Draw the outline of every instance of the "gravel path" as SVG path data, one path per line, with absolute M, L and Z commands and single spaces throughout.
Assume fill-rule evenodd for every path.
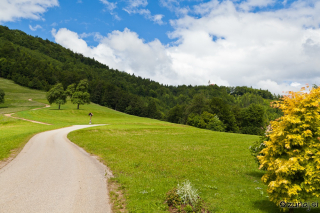
M 67 134 L 72 131 L 83 128 L 91 127 L 96 125 L 79 125 L 41 133 L 31 138 L 24 148 L 16 158 L 0 170 L 0 212 L 21 213 L 27 212 L 34 213 L 58 212 L 70 213 L 74 212 L 81 213 L 87 213 L 111 212 L 110 206 L 108 200 L 108 194 L 105 173 L 106 175 L 107 169 L 103 164 L 67 139 Z

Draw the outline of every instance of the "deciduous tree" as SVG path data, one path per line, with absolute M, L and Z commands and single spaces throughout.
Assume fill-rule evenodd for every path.
M 81 80 L 77 86 L 74 93 L 72 94 L 71 101 L 73 104 L 77 104 L 77 109 L 79 109 L 79 106 L 82 105 L 86 104 L 90 104 L 90 94 L 86 91 L 88 91 L 88 82 L 85 78 L 84 80 Z
M 67 96 L 63 88 L 63 85 L 61 83 L 57 83 L 59 84 L 54 85 L 46 94 L 47 99 L 50 104 L 54 103 L 59 105 L 59 109 L 60 109 L 60 105 L 62 105 L 66 103 L 66 100 Z

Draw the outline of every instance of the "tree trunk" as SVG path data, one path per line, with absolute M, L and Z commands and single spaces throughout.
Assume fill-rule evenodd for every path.
M 59 105 L 59 111 L 60 109 L 60 103 Z
M 79 105 L 78 103 L 77 109 L 79 109 Z

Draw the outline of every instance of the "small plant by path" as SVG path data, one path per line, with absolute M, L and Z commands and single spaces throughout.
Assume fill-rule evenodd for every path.
M 166 202 L 169 208 L 169 211 L 173 213 L 177 212 L 181 212 L 190 213 L 197 212 L 201 213 L 208 212 L 204 206 L 204 202 L 203 201 L 199 196 L 197 192 L 198 190 L 194 188 L 189 180 L 184 181 L 181 185 L 180 183 L 176 188 L 171 189 L 166 195 Z

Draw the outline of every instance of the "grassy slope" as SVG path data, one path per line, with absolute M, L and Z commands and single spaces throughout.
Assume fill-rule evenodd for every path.
M 28 110 L 33 108 L 37 108 L 45 106 L 46 98 L 45 96 L 45 92 L 40 91 L 27 88 L 17 85 L 12 81 L 7 80 L 2 78 L 0 78 L 0 88 L 4 90 L 5 94 L 5 103 L 0 104 L 0 114 L 11 113 L 20 111 L 24 110 Z M 29 99 L 33 99 L 30 102 Z
M 15 84 L 11 81 L 1 78 L 0 79 L 0 88 L 5 91 L 5 103 L 0 104 L 0 160 L 7 158 L 10 154 L 12 150 L 21 148 L 31 137 L 33 135 L 40 132 L 52 129 L 61 127 L 67 125 L 62 125 L 48 126 L 15 119 L 6 117 L 1 114 L 11 113 L 45 106 L 45 92 L 29 89 Z M 32 101 L 27 100 L 32 98 Z
M 85 148 L 89 152 L 99 156 L 115 174 L 116 179 L 126 191 L 127 207 L 130 212 L 156 212 L 165 210 L 164 200 L 165 194 L 168 190 L 187 179 L 195 185 L 201 196 L 210 206 L 211 210 L 215 212 L 279 212 L 278 208 L 266 198 L 266 187 L 260 181 L 263 172 L 258 170 L 256 165 L 250 155 L 248 148 L 257 137 L 255 136 L 215 132 L 149 119 L 127 115 L 95 104 L 80 106 L 80 110 L 76 110 L 76 105 L 68 104 L 62 106 L 62 110 L 57 110 L 57 106 L 39 110 L 33 110 L 18 112 L 17 115 L 25 118 L 55 124 L 51 126 L 46 126 L 38 124 L 32 124 L 1 117 L 0 151 L 11 141 L 20 141 L 20 146 L 31 135 L 37 132 L 74 124 L 88 124 L 89 120 L 88 113 L 93 112 L 93 124 L 104 123 L 109 125 L 80 130 L 71 133 L 68 137 L 77 144 Z M 20 133 L 21 137 L 7 140 L 10 136 L 15 135 L 19 128 L 24 134 Z

